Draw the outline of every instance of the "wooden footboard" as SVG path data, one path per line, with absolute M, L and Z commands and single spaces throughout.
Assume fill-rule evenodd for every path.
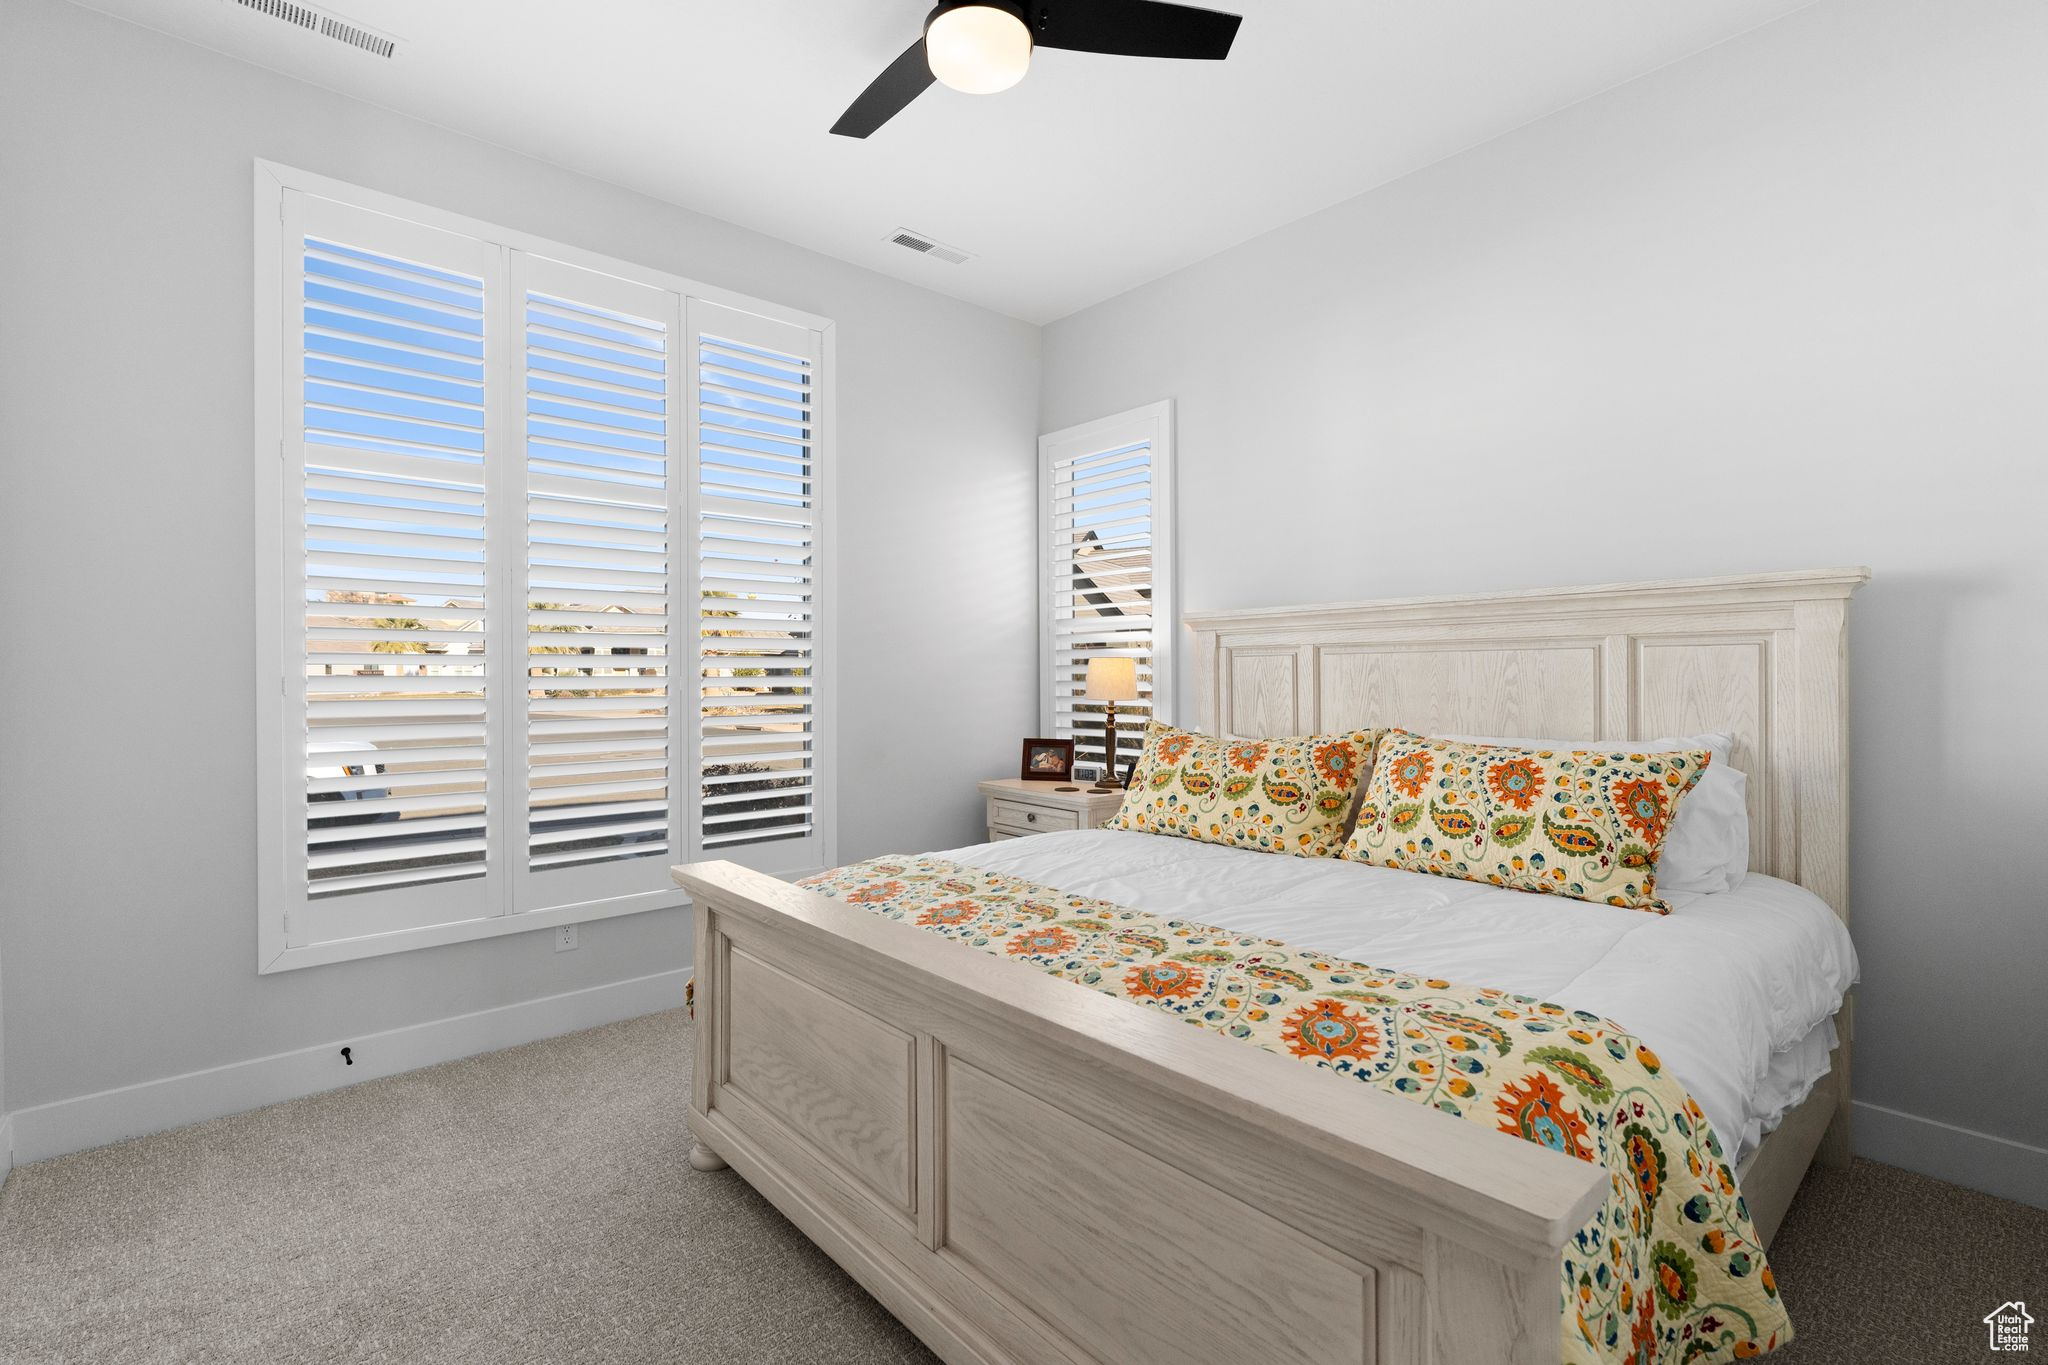
M 1555 1365 L 1559 1357 L 1559 1255 L 1608 1192 L 1605 1171 L 1051 977 L 962 947 L 726 862 L 676 868 L 696 902 L 697 1028 L 690 1115 L 700 1167 L 729 1162 L 948 1362 L 1180 1362 L 1189 1359 L 1468 1365 Z

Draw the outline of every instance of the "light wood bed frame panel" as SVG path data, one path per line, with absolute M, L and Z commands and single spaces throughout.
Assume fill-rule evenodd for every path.
M 949 1363 L 1181 1361 L 1195 1339 L 1205 1357 L 1375 1365 L 1554 1365 L 1558 1358 L 1557 1264 L 1564 1244 L 1606 1195 L 1606 1171 L 1369 1088 L 1333 1084 L 1316 1070 L 721 861 L 674 870 L 696 901 L 697 1025 L 689 1119 L 698 1169 L 732 1165 Z M 1251 737 L 1384 723 L 1447 732 L 1624 739 L 1730 730 L 1750 787 L 1753 867 L 1804 884 L 1848 918 L 1846 601 L 1868 572 L 1857 569 L 1191 615 L 1197 726 Z M 1741 1168 L 1744 1195 L 1768 1239 L 1812 1159 L 1848 1160 L 1850 1013 L 1843 1008 L 1833 1072 Z

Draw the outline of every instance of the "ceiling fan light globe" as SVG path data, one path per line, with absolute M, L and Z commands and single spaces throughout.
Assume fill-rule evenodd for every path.
M 933 15 L 925 32 L 926 58 L 935 79 L 952 89 L 971 94 L 989 94 L 1007 90 L 1019 82 L 1028 69 L 1033 45 L 1030 33 L 1020 15 L 1010 8 L 989 4 L 959 4 Z

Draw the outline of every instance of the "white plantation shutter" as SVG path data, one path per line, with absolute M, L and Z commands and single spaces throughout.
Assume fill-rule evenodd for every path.
M 525 685 L 522 698 L 526 791 L 525 859 L 533 877 L 520 898 L 522 909 L 662 889 L 668 864 L 683 858 L 676 780 L 683 754 L 675 739 L 670 684 L 678 566 L 671 552 L 677 505 L 673 424 L 677 421 L 679 301 L 673 293 L 522 254 L 513 265 L 523 319 L 525 470 Z
M 1135 659 L 1140 699 L 1117 702 L 1118 772 L 1139 753 L 1146 721 L 1171 711 L 1171 655 L 1176 622 L 1171 593 L 1171 409 L 1165 403 L 1048 435 L 1040 439 L 1041 465 L 1043 723 L 1049 736 L 1076 740 L 1076 764 L 1102 765 L 1105 704 L 1084 697 L 1088 660 L 1101 656 Z
M 680 903 L 668 867 L 703 856 L 740 858 L 774 872 L 821 867 L 828 857 L 826 728 L 821 707 L 820 474 L 827 324 L 760 304 L 757 312 L 697 298 L 688 282 L 569 252 L 478 225 L 306 176 L 258 164 L 261 242 L 258 482 L 262 907 L 258 968 L 269 970 Z
M 814 418 L 821 339 L 816 331 L 695 299 L 689 310 L 697 364 L 698 541 L 702 776 L 700 842 L 706 856 L 739 856 L 745 845 L 782 845 L 760 850 L 748 860 L 777 868 L 808 866 L 817 829 L 818 752 L 819 484 Z
M 287 495 L 298 494 L 287 541 L 298 592 L 285 618 L 287 704 L 295 714 L 296 817 L 287 818 L 291 867 L 303 902 L 289 924 L 294 943 L 385 932 L 420 922 L 491 914 L 488 831 L 495 800 L 489 733 L 497 612 L 487 581 L 485 468 L 487 280 L 495 260 L 484 244 L 327 201 L 294 197 L 287 205 L 288 346 L 285 359 Z

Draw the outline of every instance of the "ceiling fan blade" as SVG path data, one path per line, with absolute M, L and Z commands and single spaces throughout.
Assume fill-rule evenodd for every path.
M 856 138 L 866 138 L 908 105 L 934 81 L 924 50 L 924 42 L 921 36 L 882 72 L 844 112 L 829 131 L 834 134 Z
M 1032 5 L 1030 25 L 1037 46 L 1139 57 L 1220 60 L 1228 56 L 1242 16 L 1155 0 L 1047 0 Z

